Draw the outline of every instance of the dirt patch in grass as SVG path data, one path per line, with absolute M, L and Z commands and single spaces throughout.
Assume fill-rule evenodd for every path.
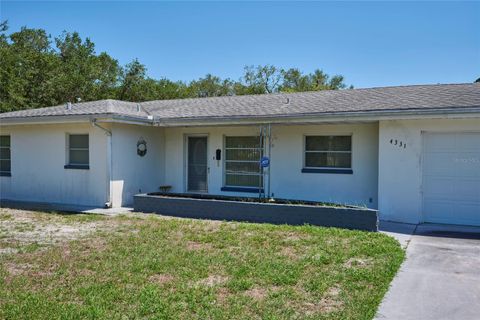
M 231 293 L 228 289 L 224 287 L 219 287 L 216 294 L 216 302 L 222 305 L 226 303 L 228 299 L 231 295 Z
M 277 232 L 278 237 L 282 240 L 288 242 L 294 242 L 292 243 L 298 242 L 303 240 L 308 241 L 310 238 L 311 240 L 311 235 L 298 232 L 288 232 L 280 231 L 282 232 Z
M 6 263 L 5 265 L 5 269 L 6 269 L 10 276 L 16 276 L 29 273 L 29 271 L 33 269 L 34 265 L 27 263 Z
M 11 283 L 13 279 L 21 276 L 25 276 L 34 279 L 46 277 L 53 275 L 54 268 L 41 269 L 36 265 L 28 263 L 22 263 L 10 262 L 5 264 L 4 263 L 4 268 L 7 272 L 7 276 L 5 278 L 6 283 Z
M 14 253 L 18 252 L 20 248 L 33 244 L 41 246 L 57 245 L 74 240 L 87 237 L 96 232 L 113 232 L 122 222 L 108 217 L 97 217 L 90 215 L 74 214 L 64 215 L 43 213 L 21 210 L 4 208 L 0 208 L 0 232 L 4 235 L 0 240 L 1 246 L 0 255 Z M 90 244 L 99 248 L 100 242 Z
M 208 250 L 212 249 L 212 244 L 208 243 L 203 243 L 192 241 L 188 241 L 186 247 L 188 251 L 191 251 Z
M 280 254 L 290 259 L 296 260 L 300 258 L 300 256 L 294 248 L 290 247 L 283 247 L 280 252 Z
M 19 249 L 15 248 L 5 247 L 7 248 L 0 248 L 0 257 L 1 255 L 10 254 L 14 254 L 19 252 Z
M 344 303 L 339 297 L 341 290 L 338 286 L 333 286 L 327 290 L 324 296 L 320 300 L 313 302 L 307 302 L 303 303 L 302 308 L 306 315 L 311 315 L 323 313 L 329 313 L 333 312 L 338 311 L 343 307 Z
M 208 277 L 196 282 L 195 284 L 198 286 L 202 286 L 209 287 L 219 286 L 223 285 L 228 282 L 229 278 L 230 277 L 218 275 L 210 275 Z
M 259 300 L 263 300 L 267 297 L 269 293 L 274 292 L 280 291 L 280 287 L 276 286 L 270 286 L 268 287 L 255 287 L 245 291 L 244 295 L 253 299 L 257 301 Z
M 175 277 L 169 274 L 154 274 L 148 278 L 150 282 L 161 285 L 166 284 L 172 282 L 175 278 Z
M 344 263 L 344 265 L 345 267 L 350 268 L 365 268 L 370 266 L 373 264 L 373 260 L 370 258 L 362 258 L 354 257 L 349 259 Z

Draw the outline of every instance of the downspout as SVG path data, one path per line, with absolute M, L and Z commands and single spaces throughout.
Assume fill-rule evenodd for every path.
M 106 134 L 107 138 L 107 177 L 106 190 L 107 200 L 105 203 L 105 207 L 107 208 L 111 208 L 112 206 L 112 197 L 113 199 L 112 192 L 113 165 L 112 158 L 112 132 L 109 130 L 101 126 L 97 123 L 97 119 L 92 119 L 91 122 L 92 126 L 94 126 L 102 130 Z

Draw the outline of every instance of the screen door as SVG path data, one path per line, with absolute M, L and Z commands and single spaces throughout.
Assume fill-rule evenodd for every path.
M 207 136 L 196 137 L 198 136 L 188 136 L 187 139 L 187 160 L 187 191 L 196 192 L 207 192 L 207 170 L 208 172 L 207 163 Z

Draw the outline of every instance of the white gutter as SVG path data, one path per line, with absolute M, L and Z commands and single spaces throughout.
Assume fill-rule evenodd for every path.
M 236 125 L 280 124 L 306 124 L 348 122 L 372 122 L 386 120 L 403 120 L 426 119 L 451 119 L 474 118 L 480 118 L 480 109 L 477 109 L 464 112 L 458 112 L 458 110 L 446 110 L 443 112 L 430 113 L 420 112 L 398 113 L 385 112 L 373 113 L 364 113 L 356 112 L 328 114 L 297 115 L 287 116 L 266 116 L 244 117 L 213 117 L 197 119 L 191 118 L 161 119 L 155 122 L 154 126 L 169 127 L 209 126 Z
M 203 126 L 242 125 L 275 124 L 305 124 L 324 123 L 347 122 L 356 122 L 360 121 L 371 122 L 382 120 L 390 120 L 431 119 L 443 119 L 480 118 L 480 107 L 469 107 L 467 108 L 453 108 L 422 110 L 417 109 L 401 110 L 389 110 L 346 112 L 316 113 L 267 115 L 244 116 L 200 117 L 192 117 L 163 119 L 159 117 L 148 116 L 143 118 L 109 114 L 87 115 L 49 116 L 17 118 L 0 118 L 1 126 L 16 125 L 48 124 L 55 123 L 67 123 L 90 122 L 93 120 L 104 123 L 110 122 L 149 126 L 174 127 Z
M 44 124 L 63 124 L 91 122 L 93 119 L 97 122 L 111 122 L 149 126 L 153 124 L 153 117 L 149 116 L 146 118 L 140 118 L 127 116 L 107 114 L 100 114 L 96 115 L 74 115 L 52 116 L 41 116 L 6 118 L 0 118 L 0 122 L 2 126 L 11 125 L 21 125 Z
M 91 122 L 92 126 L 94 126 L 102 130 L 106 134 L 107 138 L 107 177 L 106 190 L 107 200 L 104 207 L 111 208 L 112 206 L 112 200 L 113 196 L 112 194 L 113 188 L 112 184 L 113 184 L 113 168 L 112 145 L 112 132 L 109 130 L 101 126 L 97 123 L 97 119 L 92 119 Z

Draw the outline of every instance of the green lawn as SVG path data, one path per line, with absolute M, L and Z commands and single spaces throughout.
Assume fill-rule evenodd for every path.
M 206 221 L 186 219 L 167 219 L 156 216 L 133 215 L 113 217 L 32 213 L 23 213 L 36 228 L 44 227 L 50 231 L 49 224 L 79 227 L 98 224 L 94 231 L 74 239 L 69 238 L 32 244 L 14 239 L 32 231 L 30 226 L 22 225 L 21 231 L 11 227 L 16 218 L 15 212 L 2 211 L 0 215 L 0 248 L 13 247 L 18 252 L 0 255 L 0 318 L 13 319 L 77 319 L 81 318 L 122 319 L 140 318 L 153 319 L 371 319 L 404 257 L 404 252 L 396 241 L 382 234 L 307 226 L 294 226 Z

